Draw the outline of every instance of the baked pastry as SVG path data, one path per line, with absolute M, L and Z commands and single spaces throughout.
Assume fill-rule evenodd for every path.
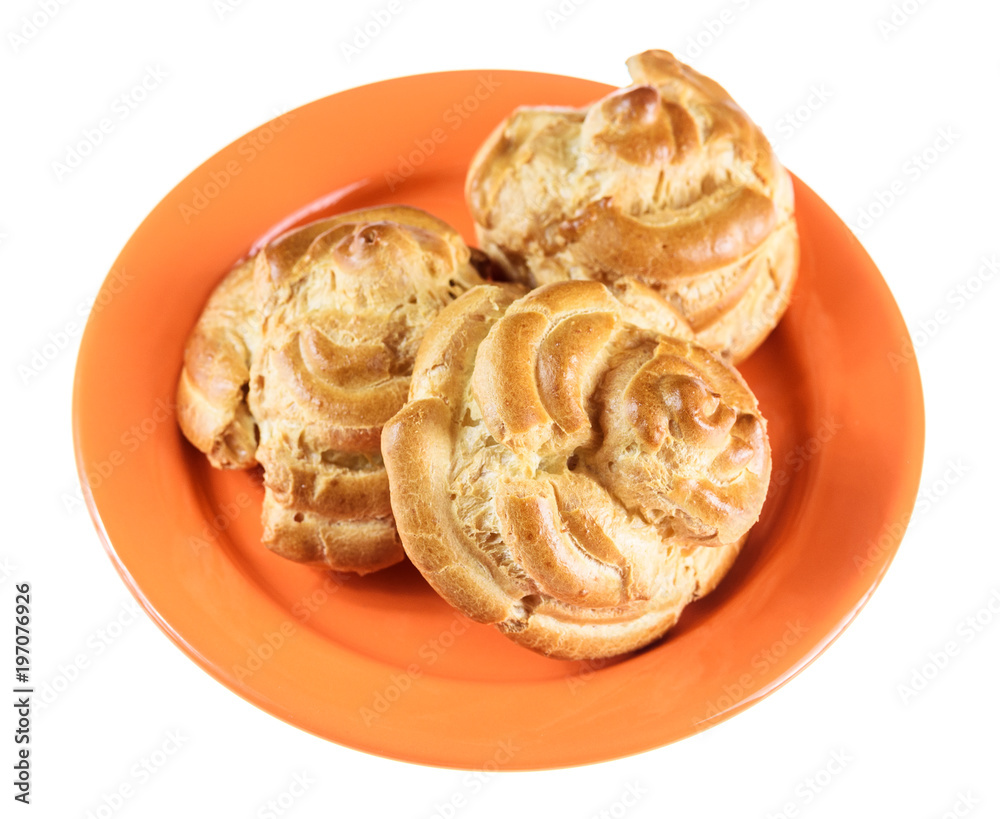
M 798 245 L 791 180 L 761 131 L 718 84 L 683 64 L 666 51 L 646 51 L 627 60 L 634 85 L 615 91 L 587 108 L 521 107 L 499 125 L 478 151 L 468 172 L 466 193 L 481 247 L 517 280 L 533 286 L 566 279 L 593 279 L 607 283 L 622 277 L 634 278 L 657 290 L 679 310 L 703 345 L 739 363 L 763 341 L 785 311 L 797 272 Z
M 254 291 L 255 258 L 240 263 L 224 278 L 212 293 L 185 347 L 184 360 L 177 391 L 177 408 L 179 424 L 187 439 L 204 453 L 214 467 L 247 469 L 256 465 L 257 427 L 246 400 L 253 351 L 259 347 L 261 317 Z
M 455 229 L 415 207 L 391 206 L 357 211 L 314 222 L 284 234 L 231 272 L 213 294 L 189 340 L 178 388 L 179 417 L 184 434 L 219 467 L 245 468 L 259 463 L 264 469 L 263 538 L 265 545 L 285 558 L 363 574 L 396 563 L 404 556 L 393 522 L 388 483 L 379 448 L 382 425 L 404 404 L 418 344 L 429 322 L 456 296 L 483 281 L 470 263 L 470 252 Z
M 527 293 L 518 285 L 483 285 L 464 294 L 434 319 L 419 349 L 407 404 L 383 427 L 382 446 L 397 526 L 408 557 L 445 599 L 476 621 L 495 624 L 514 641 L 550 656 L 575 659 L 613 656 L 650 643 L 672 626 L 688 602 L 711 592 L 734 561 L 764 502 L 771 466 L 765 422 L 746 383 L 732 366 L 693 342 L 664 335 L 655 329 L 673 319 L 656 313 L 651 299 L 641 312 L 621 303 L 601 282 L 573 281 L 549 284 Z

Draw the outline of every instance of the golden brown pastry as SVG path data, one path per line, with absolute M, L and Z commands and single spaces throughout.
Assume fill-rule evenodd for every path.
M 610 282 L 622 277 L 634 278 L 657 290 L 682 313 L 702 345 L 740 362 L 764 340 L 784 312 L 798 269 L 798 245 L 791 180 L 758 127 L 718 84 L 676 60 L 667 51 L 648 51 L 627 60 L 634 85 L 615 91 L 586 109 L 539 107 L 518 109 L 492 133 L 476 155 L 469 170 L 466 193 L 482 248 L 517 280 L 533 286 L 569 278 Z
M 205 454 L 215 468 L 249 468 L 256 465 L 256 425 L 246 401 L 252 352 L 259 345 L 260 317 L 254 294 L 254 260 L 250 259 L 237 265 L 222 281 L 211 295 L 196 326 L 187 341 L 177 394 L 178 420 L 187 439 Z
M 178 389 L 179 416 L 184 434 L 218 466 L 246 467 L 258 462 L 264 468 L 263 541 L 269 548 L 287 558 L 365 574 L 400 561 L 404 555 L 394 526 L 379 444 L 382 426 L 404 403 L 419 341 L 431 320 L 456 296 L 483 281 L 469 262 L 470 252 L 456 231 L 431 215 L 414 208 L 393 206 L 361 210 L 312 223 L 283 235 L 230 273 L 212 296 L 189 341 Z
M 382 444 L 397 527 L 410 560 L 444 598 L 476 621 L 495 624 L 514 641 L 551 656 L 576 659 L 612 656 L 646 645 L 669 629 L 689 602 L 711 591 L 731 565 L 763 505 L 771 468 L 765 424 L 750 389 L 732 366 L 695 343 L 662 334 L 655 329 L 674 320 L 647 299 L 641 311 L 625 305 L 602 284 L 590 280 L 548 284 L 526 294 L 519 285 L 484 285 L 467 292 L 441 313 L 430 326 L 418 352 L 408 403 L 383 427 Z

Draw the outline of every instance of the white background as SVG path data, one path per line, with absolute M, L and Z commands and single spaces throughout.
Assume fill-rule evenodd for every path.
M 382 3 L 178 0 L 170 3 L 69 0 L 52 15 L 42 1 L 8 0 L 0 11 L 0 269 L 3 273 L 3 538 L 0 542 L 0 668 L 11 666 L 14 583 L 32 582 L 35 681 L 53 683 L 81 652 L 89 663 L 33 721 L 33 805 L 15 804 L 11 785 L 1 784 L 2 816 L 84 817 L 124 783 L 135 787 L 114 816 L 267 816 L 267 801 L 281 798 L 295 818 L 363 815 L 430 817 L 456 793 L 468 798 L 456 816 L 764 817 L 781 813 L 806 817 L 1000 815 L 997 682 L 1000 652 L 1000 572 L 997 527 L 996 345 L 1000 282 L 982 260 L 1000 255 L 997 142 L 1000 131 L 1000 7 L 990 0 L 883 1 L 719 0 L 679 3 L 608 0 L 486 3 L 402 0 L 390 23 L 348 62 L 342 46 Z M 723 84 L 773 139 L 781 158 L 855 228 L 863 210 L 876 217 L 860 237 L 888 282 L 914 336 L 925 390 L 927 442 L 919 509 L 882 586 L 845 635 L 785 688 L 725 724 L 671 746 L 623 760 L 555 772 L 498 774 L 473 795 L 462 772 L 404 764 L 363 754 L 307 735 L 242 701 L 195 666 L 146 617 L 127 614 L 131 597 L 107 558 L 84 508 L 65 502 L 76 486 L 70 423 L 71 384 L 81 325 L 79 317 L 134 228 L 172 187 L 210 155 L 277 113 L 346 88 L 405 74 L 474 67 L 537 70 L 625 85 L 625 57 L 650 47 L 668 48 Z M 153 68 L 168 75 L 72 172 L 58 177 L 53 165 Z M 900 688 L 951 640 L 961 648 L 915 697 L 904 697 Z M 178 731 L 182 745 L 144 782 L 132 768 L 165 744 Z M 12 709 L 6 708 L 0 738 L 1 782 L 9 783 L 14 754 Z M 52 335 L 65 347 L 26 383 L 19 371 Z M 978 613 L 983 624 L 970 640 L 962 622 Z M 926 151 L 930 159 L 921 170 L 910 159 Z M 894 181 L 902 192 L 880 209 Z

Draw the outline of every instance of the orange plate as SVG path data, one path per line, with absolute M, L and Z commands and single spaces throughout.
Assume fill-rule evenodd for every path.
M 665 745 L 732 716 L 776 689 L 818 655 L 854 618 L 886 570 L 913 509 L 923 450 L 923 405 L 917 366 L 891 358 L 907 340 L 906 327 L 879 272 L 851 233 L 810 189 L 795 180 L 802 249 L 801 274 L 790 310 L 770 339 L 742 368 L 768 419 L 776 466 L 764 512 L 737 564 L 717 592 L 691 607 L 664 641 L 623 660 L 588 664 L 545 659 L 454 613 L 408 563 L 366 578 L 342 577 L 287 562 L 267 552 L 259 543 L 260 475 L 215 470 L 183 439 L 174 419 L 174 392 L 186 338 L 213 286 L 234 262 L 275 231 L 328 212 L 396 201 L 427 208 L 476 240 L 463 199 L 464 172 L 475 149 L 505 115 L 520 104 L 583 105 L 609 91 L 605 85 L 568 77 L 517 72 L 475 71 L 412 76 L 354 89 L 314 102 L 262 126 L 212 157 L 167 195 L 128 241 L 99 295 L 82 341 L 74 391 L 74 432 L 78 467 L 91 513 L 111 558 L 134 595 L 171 639 L 216 679 L 258 707 L 302 729 L 354 748 L 413 762 L 473 769 L 541 769 L 607 760 Z

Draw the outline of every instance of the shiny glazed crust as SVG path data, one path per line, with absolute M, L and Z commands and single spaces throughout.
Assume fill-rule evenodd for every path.
M 469 263 L 470 253 L 455 230 L 434 217 L 416 208 L 389 206 L 343 214 L 293 229 L 264 248 L 250 261 L 236 267 L 214 292 L 188 343 L 177 394 L 183 431 L 217 466 L 246 468 L 258 463 L 264 468 L 263 543 L 289 559 L 365 574 L 400 561 L 404 555 L 392 520 L 388 483 L 379 447 L 382 424 L 404 404 L 419 340 L 432 319 L 450 300 L 483 281 Z
M 516 110 L 482 145 L 469 168 L 466 193 L 481 245 L 513 278 L 532 286 L 569 278 L 593 279 L 607 283 L 624 277 L 638 280 L 657 290 L 679 310 L 703 345 L 738 362 L 746 358 L 774 328 L 787 306 L 798 268 L 798 245 L 791 178 L 778 161 L 762 132 L 719 85 L 662 51 L 646 51 L 627 60 L 634 85 L 616 91 L 585 109 L 529 107 Z
M 417 357 L 408 403 L 383 427 L 382 444 L 397 527 L 409 558 L 443 597 L 476 621 L 495 624 L 514 641 L 551 656 L 576 659 L 612 656 L 646 645 L 669 629 L 689 602 L 711 591 L 732 564 L 762 506 L 771 470 L 765 423 L 745 382 L 729 364 L 691 341 L 666 336 L 654 329 L 671 318 L 652 309 L 632 311 L 598 282 L 553 282 L 527 294 L 519 285 L 485 285 L 469 291 L 441 313 L 428 329 Z

